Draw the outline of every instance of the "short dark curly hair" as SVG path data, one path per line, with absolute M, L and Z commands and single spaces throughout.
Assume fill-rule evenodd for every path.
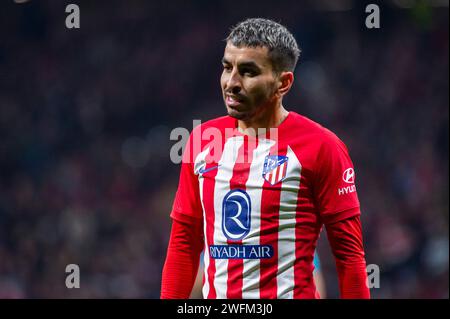
M 235 46 L 240 47 L 244 46 L 251 47 L 267 47 L 269 51 L 269 55 L 275 72 L 290 71 L 294 71 L 301 52 L 295 39 L 291 32 L 284 26 L 272 20 L 260 18 L 251 18 L 243 21 L 232 27 L 230 33 L 226 39 L 227 42 L 231 42 Z

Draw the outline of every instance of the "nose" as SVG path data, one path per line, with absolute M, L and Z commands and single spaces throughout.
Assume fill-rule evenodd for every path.
M 237 94 L 241 91 L 242 87 L 242 85 L 240 77 L 238 72 L 234 71 L 230 74 L 230 75 L 227 82 L 226 83 L 226 91 L 231 93 L 233 94 Z

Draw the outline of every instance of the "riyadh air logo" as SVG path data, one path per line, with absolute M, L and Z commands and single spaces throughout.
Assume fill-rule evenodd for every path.
M 224 198 L 222 208 L 222 230 L 224 234 L 229 240 L 238 241 L 245 237 L 250 232 L 251 208 L 251 203 L 249 195 L 245 191 L 238 189 L 228 192 Z
M 353 184 L 355 181 L 355 173 L 353 168 L 349 168 L 345 170 L 343 174 L 343 178 L 344 182 L 351 184 Z

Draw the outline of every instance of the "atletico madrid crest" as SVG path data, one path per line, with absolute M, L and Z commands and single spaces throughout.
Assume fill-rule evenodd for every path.
M 288 161 L 288 156 L 271 155 L 266 156 L 264 163 L 263 172 L 262 177 L 272 185 L 274 185 L 282 181 L 286 176 Z

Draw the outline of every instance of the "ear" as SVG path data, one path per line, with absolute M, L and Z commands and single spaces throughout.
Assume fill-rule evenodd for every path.
M 293 83 L 294 79 L 294 77 L 293 72 L 289 71 L 284 71 L 286 72 L 281 72 L 278 78 L 278 89 L 277 91 L 280 95 L 281 96 L 285 95 L 290 89 Z

